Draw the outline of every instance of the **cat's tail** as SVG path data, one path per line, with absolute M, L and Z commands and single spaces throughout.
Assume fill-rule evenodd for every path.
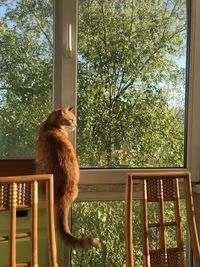
M 67 246 L 75 250 L 82 249 L 86 249 L 92 247 L 92 246 L 98 249 L 102 246 L 101 245 L 98 240 L 92 237 L 88 237 L 78 238 L 73 236 L 70 231 L 68 223 L 69 208 L 62 204 L 64 203 L 60 203 L 56 205 L 56 215 L 57 225 L 58 231 L 62 239 Z

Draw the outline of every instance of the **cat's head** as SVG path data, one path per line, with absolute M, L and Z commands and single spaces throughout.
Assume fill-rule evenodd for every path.
M 77 126 L 76 122 L 76 118 L 74 114 L 71 112 L 73 108 L 71 108 L 65 107 L 61 109 L 57 109 L 52 112 L 47 119 L 48 124 L 52 126 L 60 128 L 68 132 L 74 131 L 75 130 Z

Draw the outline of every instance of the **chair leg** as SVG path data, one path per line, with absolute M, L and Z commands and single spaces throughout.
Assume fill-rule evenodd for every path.
M 49 250 L 48 248 L 49 254 L 50 267 L 56 267 L 58 266 L 57 262 L 57 258 L 56 243 L 55 233 L 54 216 L 54 204 L 53 197 L 54 199 L 53 186 L 53 181 L 51 178 L 46 184 L 46 192 L 47 218 L 48 236 L 48 242 Z

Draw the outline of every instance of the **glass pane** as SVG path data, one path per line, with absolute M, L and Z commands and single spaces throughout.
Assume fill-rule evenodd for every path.
M 124 231 L 124 202 L 120 201 L 101 201 L 97 202 L 78 202 L 73 205 L 72 214 L 72 226 L 73 234 L 78 237 L 89 235 L 97 238 L 101 243 L 101 249 L 98 250 L 94 249 L 76 251 L 72 251 L 72 256 L 71 263 L 72 267 L 82 266 L 83 267 L 98 267 L 105 266 L 120 267 L 125 266 L 125 254 Z
M 184 132 L 186 128 L 185 121 L 186 65 L 187 39 L 187 19 L 186 0 L 177 1 L 159 0 L 139 0 L 135 1 L 129 0 L 79 0 L 78 54 L 78 124 L 77 147 L 81 167 L 85 168 L 106 167 L 127 168 L 170 167 L 184 167 L 186 161 L 184 150 L 185 143 Z
M 77 202 L 73 205 L 72 214 L 72 231 L 75 236 L 80 237 L 88 235 L 98 238 L 102 246 L 100 250 L 91 249 L 87 250 L 72 251 L 71 257 L 71 266 L 74 267 L 80 266 L 85 267 L 100 267 L 104 266 L 121 267 L 126 266 L 125 261 L 125 247 L 124 228 L 125 230 L 124 221 L 124 201 L 97 201 L 95 202 Z M 142 232 L 141 208 L 142 210 L 141 200 L 133 200 L 133 230 L 134 266 L 143 266 Z M 181 222 L 183 233 L 184 254 L 186 254 L 186 231 L 187 227 L 186 220 L 186 210 L 185 201 L 181 200 Z M 158 231 L 158 229 L 154 228 L 147 233 L 151 241 L 154 237 L 150 248 L 155 248 L 160 246 Z M 167 242 L 168 246 L 173 247 L 175 237 L 173 228 L 166 227 L 165 229 L 167 236 Z M 152 219 L 157 217 L 156 209 L 151 206 L 149 208 L 149 216 L 150 214 Z M 172 212 L 173 207 L 168 207 L 167 212 Z
M 35 153 L 36 141 L 38 133 L 38 128 L 43 120 L 51 109 L 52 86 L 53 80 L 53 7 L 52 0 L 35 1 L 35 0 L 26 1 L 20 0 L 3 0 L 0 4 L 0 159 L 20 159 L 35 158 Z

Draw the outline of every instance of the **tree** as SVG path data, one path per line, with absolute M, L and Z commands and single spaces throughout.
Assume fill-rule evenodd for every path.
M 4 1 L 4 6 L 7 7 L 5 13 L 2 15 L 0 25 L 1 30 L 0 37 L 0 67 L 1 71 L 0 76 L 1 100 L 0 109 L 1 143 L 0 150 L 2 159 L 34 158 L 38 128 L 43 120 L 47 115 L 51 108 L 51 97 L 53 74 L 53 61 L 52 20 L 53 14 L 52 7 L 52 3 L 48 1 L 15 1 L 14 6 L 12 1 Z
M 177 65 L 176 58 L 185 52 L 185 38 L 186 30 L 184 1 L 112 1 L 97 1 L 81 0 L 79 6 L 79 54 L 78 125 L 78 154 L 80 158 L 81 166 L 86 167 L 144 167 L 183 166 L 183 153 L 184 137 L 183 139 L 184 112 L 182 104 L 175 108 L 180 115 L 178 123 L 173 108 L 170 104 L 169 93 L 175 91 L 175 86 L 180 78 L 183 70 Z M 177 139 L 173 137 L 170 129 L 174 129 L 177 135 Z M 171 154 L 176 154 L 176 160 L 168 160 Z M 179 85 L 178 91 L 182 90 L 182 99 L 184 94 L 184 88 Z M 176 143 L 178 138 L 178 146 Z

